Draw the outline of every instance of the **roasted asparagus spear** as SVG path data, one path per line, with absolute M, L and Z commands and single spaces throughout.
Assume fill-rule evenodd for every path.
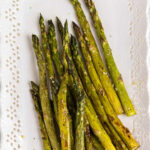
M 88 46 L 89 51 L 92 58 L 93 63 L 100 79 L 105 90 L 107 94 L 108 98 L 116 113 L 119 114 L 123 113 L 123 110 L 121 104 L 115 91 L 111 82 L 110 77 L 109 79 L 108 74 L 105 66 L 100 55 L 99 51 L 94 38 L 93 36 L 88 22 L 81 7 L 81 5 L 78 0 L 70 0 L 73 5 L 75 10 L 80 24 L 84 34 L 86 42 Z
M 61 81 L 64 74 L 63 66 L 60 58 L 60 55 L 57 48 L 57 42 L 56 37 L 54 24 L 53 24 L 52 20 L 49 20 L 48 23 L 48 40 L 51 54 L 52 58 L 53 61 L 56 68 L 57 73 L 58 75 L 59 81 Z
M 43 56 L 42 51 L 40 47 L 39 40 L 37 36 L 36 35 L 32 35 L 33 47 L 36 55 L 38 67 L 39 67 L 40 84 L 39 94 L 40 96 L 41 104 L 43 115 L 44 122 L 45 124 L 49 139 L 50 139 L 51 144 L 52 148 L 56 150 L 60 150 L 60 148 L 59 143 L 57 138 L 55 129 L 54 124 L 53 115 L 50 101 L 48 93 L 46 77 L 46 65 L 44 60 L 42 56 Z
M 62 58 L 62 62 L 64 62 L 64 72 L 68 71 L 67 66 L 68 66 L 66 61 L 65 58 L 65 53 L 68 51 L 69 47 L 70 40 L 69 39 L 68 24 L 66 20 L 64 27 L 63 26 L 59 19 L 57 17 L 57 22 L 59 33 L 60 34 L 63 47 L 63 51 L 62 52 L 63 56 Z M 76 113 L 75 102 L 74 104 L 73 98 L 69 89 L 68 88 L 67 98 L 68 108 L 70 113 L 73 119 L 74 118 Z M 74 138 L 73 134 L 75 133 L 73 131 L 74 127 L 74 123 L 72 126 L 72 123 L 76 122 L 70 118 L 70 125 L 72 129 L 71 132 L 71 138 L 72 146 L 74 146 Z
M 34 103 L 35 109 L 37 113 L 39 124 L 41 133 L 41 137 L 43 142 L 44 150 L 51 150 L 51 146 L 47 133 L 43 118 L 43 116 L 40 102 L 39 91 L 39 87 L 33 82 L 31 82 L 32 88 L 30 91 L 32 95 L 33 103 Z
M 105 35 L 103 27 L 100 19 L 98 15 L 98 13 L 96 9 L 93 1 L 91 0 L 84 0 L 87 6 L 94 24 L 99 40 L 102 46 L 102 48 L 105 59 L 107 66 L 108 69 L 112 79 L 115 86 L 116 91 L 119 97 L 124 110 L 127 116 L 131 116 L 136 114 L 135 110 L 130 99 L 126 90 L 125 87 L 123 80 L 115 63 L 112 53 L 111 49 Z
M 71 150 L 72 146 L 71 148 L 71 131 L 72 129 L 70 127 L 70 118 L 67 106 L 67 99 L 66 101 L 67 95 L 67 91 L 68 79 L 68 75 L 67 73 L 65 74 L 60 87 L 58 94 L 58 119 L 60 131 L 61 143 L 61 149 L 64 150 Z
M 45 26 L 44 21 L 44 17 L 43 19 L 42 15 L 40 15 L 40 19 L 39 22 L 41 31 L 42 41 L 42 46 L 43 50 L 44 58 L 46 64 L 47 74 L 48 72 L 48 77 L 50 81 L 51 86 L 52 96 L 54 108 L 56 120 L 57 120 L 57 95 L 56 97 L 59 88 L 59 84 L 56 81 L 56 79 L 53 66 L 51 58 L 51 54 L 49 49 L 48 46 L 48 39 Z

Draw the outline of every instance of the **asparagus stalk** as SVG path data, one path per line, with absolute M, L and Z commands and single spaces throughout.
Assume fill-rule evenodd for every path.
M 122 123 L 117 116 L 108 100 L 107 99 L 106 95 L 105 95 L 104 91 L 100 90 L 97 89 L 97 92 L 100 99 L 103 105 L 109 120 L 113 126 L 125 143 L 129 149 L 133 150 L 140 146 L 139 145 L 136 141 L 132 136 L 132 135 L 129 130 L 125 127 L 124 127 Z M 72 50 L 72 54 L 73 58 L 74 61 L 80 77 L 82 81 L 84 86 L 87 90 L 87 93 L 91 92 L 94 93 L 95 91 L 95 89 L 84 67 L 84 65 L 80 55 L 78 51 L 78 48 L 73 48 L 75 49 L 70 49 Z M 74 38 L 74 44 L 76 40 Z
M 64 73 L 63 68 L 63 67 L 60 57 L 59 53 L 57 49 L 57 42 L 55 32 L 55 28 L 53 23 L 52 20 L 49 20 L 48 23 L 48 35 L 49 39 L 48 40 L 51 54 L 52 58 L 53 61 L 57 72 L 59 79 L 60 77 L 59 81 L 61 81 Z
M 104 149 L 101 144 L 98 140 L 97 137 L 96 138 L 93 134 L 91 137 L 92 141 L 93 144 L 95 149 L 98 150 L 104 150 Z
M 37 92 L 38 91 L 33 90 L 35 89 L 33 87 L 30 91 L 32 95 L 32 98 L 34 103 L 35 109 L 37 113 L 39 124 L 41 133 L 41 137 L 43 142 L 44 150 L 51 150 L 51 147 L 49 139 L 47 133 L 44 122 L 43 118 L 40 104 L 39 95 Z
M 72 76 L 71 78 L 70 76 L 71 85 L 71 89 L 73 89 L 73 93 L 75 97 L 77 97 L 79 92 L 81 93 L 82 97 L 86 99 L 86 102 L 85 109 L 88 120 L 93 131 L 97 136 L 103 145 L 107 150 L 115 150 L 115 148 L 112 143 L 109 137 L 106 132 L 103 128 L 99 120 L 93 107 L 84 90 L 81 82 L 76 70 L 72 61 L 72 59 L 69 53 L 68 51 L 67 59 L 68 57 L 67 61 L 69 65 L 68 64 L 69 72 Z
M 63 36 L 64 28 L 59 18 L 57 16 L 56 19 L 58 29 L 60 36 L 60 37 L 62 41 L 63 44 Z
M 84 120 L 84 126 L 85 140 L 85 144 L 86 150 L 93 150 L 93 146 L 91 136 L 90 127 L 89 122 L 85 113 Z
M 84 0 L 87 6 L 94 24 L 99 40 L 102 46 L 102 48 L 105 59 L 107 66 L 107 67 L 112 78 L 113 82 L 115 86 L 116 91 L 119 97 L 124 110 L 127 116 L 131 116 L 136 114 L 135 110 L 130 99 L 126 90 L 125 87 L 123 80 L 115 63 L 112 53 L 111 49 L 105 35 L 103 27 L 100 19 L 98 15 L 98 13 L 92 0 Z
M 98 95 L 99 95 L 101 102 L 103 98 L 103 101 L 107 101 L 108 104 L 109 102 L 107 98 L 106 94 L 99 79 L 93 64 L 91 58 L 91 57 L 88 51 L 84 38 L 80 29 L 75 23 L 73 23 L 73 27 L 79 43 L 81 48 L 82 53 L 85 60 L 86 65 L 89 75 L 94 86 Z M 109 123 L 106 124 L 108 124 L 105 128 L 105 129 L 110 136 L 114 144 L 115 146 L 116 144 L 117 149 L 124 149 L 126 150 L 127 148 L 119 136 L 114 129 L 110 124 L 108 120 L 109 119 L 105 120 Z M 74 49 L 73 53 L 78 53 L 77 50 L 79 49 Z M 112 106 L 109 103 L 110 107 Z
M 40 96 L 41 104 L 43 115 L 43 117 L 47 132 L 49 138 L 53 149 L 56 150 L 60 150 L 60 148 L 59 143 L 57 138 L 55 129 L 54 124 L 53 115 L 51 107 L 51 104 L 49 98 L 47 86 L 46 79 L 46 67 L 45 62 L 42 56 L 42 52 L 40 46 L 38 37 L 36 35 L 32 35 L 33 46 L 37 59 L 37 63 L 39 68 L 40 84 L 39 94 Z
M 48 69 L 48 74 L 51 73 L 53 77 L 54 75 L 55 77 L 52 65 L 51 57 L 50 52 L 48 46 L 48 40 L 46 31 L 45 27 L 44 20 L 43 16 L 40 14 L 40 17 L 39 22 L 41 31 L 42 41 L 42 48 L 46 63 L 47 71 Z
M 89 103 L 91 102 L 87 100 L 86 103 L 85 109 L 87 116 L 88 120 L 90 123 L 91 129 L 92 127 L 93 132 L 100 140 L 105 149 L 110 150 L 116 150 L 116 149 L 112 143 L 109 137 L 103 127 L 98 118 L 98 116 L 97 116 L 95 111 L 91 103 Z M 102 136 L 103 134 L 103 138 Z
M 70 91 L 70 89 L 67 96 L 69 97 L 67 97 L 68 105 L 68 106 L 69 111 L 74 119 L 76 112 L 76 105 L 74 101 L 73 97 Z M 57 16 L 56 20 L 57 18 L 57 25 L 59 32 L 62 43 L 63 43 L 64 39 L 63 36 L 64 28 L 61 22 Z M 69 45 L 69 40 L 65 43 L 68 45 Z M 69 32 L 68 34 L 68 31 L 66 33 L 68 37 Z M 67 25 L 66 28 L 68 28 Z M 63 51 L 65 51 L 64 49 Z
M 68 70 L 68 66 L 67 62 L 65 58 L 65 53 L 69 51 L 69 45 L 70 41 L 69 39 L 68 24 L 66 20 L 64 27 L 63 26 L 60 21 L 60 19 L 57 23 L 59 24 L 57 24 L 58 26 L 58 30 L 61 32 L 59 32 L 61 37 L 63 48 L 63 55 L 62 59 L 64 66 L 64 72 L 67 72 Z M 71 113 L 73 118 L 75 117 L 75 112 L 76 112 L 75 108 L 75 104 L 74 103 L 73 98 L 69 89 L 68 88 L 69 92 L 67 94 L 67 98 L 68 108 L 70 112 Z M 72 147 L 74 144 L 74 142 L 73 129 L 71 131 L 71 137 Z M 73 128 L 72 125 L 72 120 L 70 117 L 70 124 L 71 128 Z M 57 19 L 58 21 L 58 18 Z
M 70 123 L 69 119 L 70 117 L 68 112 L 66 99 L 67 97 L 67 88 L 68 80 L 68 76 L 67 72 L 64 76 L 64 77 L 61 84 L 60 89 L 58 93 L 58 118 L 60 131 L 61 141 L 61 149 L 64 150 L 71 150 L 71 134 Z
M 67 68 L 68 65 L 66 59 L 65 60 L 66 55 L 65 52 L 66 54 L 69 50 L 69 46 L 70 40 L 68 29 L 68 24 L 67 19 L 64 25 L 63 36 L 63 57 L 64 69 L 67 70 L 68 70 L 68 66 Z
M 123 110 L 121 104 L 115 91 L 111 82 L 110 77 L 109 79 L 108 74 L 105 66 L 99 53 L 99 51 L 94 38 L 91 31 L 90 27 L 85 15 L 84 14 L 83 10 L 82 10 L 80 2 L 77 0 L 70 0 L 72 4 L 73 5 L 77 15 L 79 22 L 84 33 L 85 39 L 88 46 L 89 51 L 96 70 L 104 88 L 107 94 L 108 98 L 116 113 L 119 114 L 123 113 Z
M 52 95 L 53 102 L 55 114 L 56 119 L 58 122 L 57 115 L 58 117 L 57 112 L 57 106 L 58 108 L 57 103 L 58 103 L 57 100 L 57 93 L 59 88 L 59 84 L 56 81 L 56 79 L 53 66 L 52 62 L 51 55 L 50 51 L 48 47 L 48 42 L 49 42 L 46 31 L 44 21 L 44 17 L 43 19 L 42 15 L 40 15 L 40 19 L 39 21 L 41 30 L 42 40 L 43 53 L 45 58 L 46 66 L 47 71 L 49 80 L 50 80 Z M 55 43 L 54 39 L 52 42 Z
M 84 137 L 84 114 L 85 114 L 84 112 L 85 98 L 82 97 L 82 93 L 79 93 L 79 95 L 77 99 L 77 105 L 76 118 L 75 133 L 75 149 L 78 150 L 85 150 Z
M 33 92 L 34 90 L 34 95 L 40 96 L 39 95 L 39 87 L 35 82 L 31 81 L 31 85 Z M 33 93 L 32 91 L 31 95 Z M 40 105 L 40 107 L 41 107 L 41 106 Z
M 85 150 L 84 139 L 84 111 L 85 99 L 81 97 L 83 96 L 81 95 L 78 97 L 81 99 L 77 99 L 77 107 L 76 118 L 75 133 L 75 149 L 78 150 Z

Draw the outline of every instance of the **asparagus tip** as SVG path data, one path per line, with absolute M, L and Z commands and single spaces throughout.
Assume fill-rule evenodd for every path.
M 56 17 L 56 21 L 57 25 L 58 26 L 62 24 L 59 18 L 60 17 Z
M 56 21 L 60 21 L 59 17 L 56 16 Z
M 36 36 L 38 35 L 32 34 L 32 41 L 36 43 L 39 43 L 39 38 Z
M 32 88 L 34 84 L 34 82 L 33 81 L 30 81 Z
M 51 25 L 53 24 L 53 22 L 51 18 L 49 21 L 48 19 L 48 24 Z
M 53 27 L 54 29 L 54 25 L 52 19 L 48 20 L 48 25 L 49 27 Z
M 65 28 L 68 28 L 68 23 L 67 18 L 64 25 Z
M 40 17 L 39 22 L 41 26 L 44 22 L 44 19 L 41 13 L 40 12 Z
M 36 39 L 38 37 L 34 34 L 32 34 L 32 39 Z
M 40 19 L 43 19 L 43 17 L 41 13 L 40 14 Z
M 74 22 L 72 22 L 74 31 L 76 34 L 81 34 L 81 30 L 79 26 Z

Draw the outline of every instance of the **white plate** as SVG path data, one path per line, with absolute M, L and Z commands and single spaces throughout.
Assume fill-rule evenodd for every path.
M 53 19 L 54 22 L 57 15 L 64 22 L 67 17 L 70 29 L 71 32 L 71 20 L 77 21 L 75 15 L 73 8 L 69 1 L 69 0 L 18 0 L 0 0 L 0 37 L 1 65 L 0 69 L 1 75 L 1 134 L 2 132 L 1 141 L 1 150 L 42 150 L 42 144 L 36 115 L 29 90 L 29 81 L 33 80 L 38 83 L 38 75 L 35 57 L 32 47 L 31 38 L 31 34 L 35 33 L 39 35 L 39 30 L 38 21 L 40 12 L 42 13 L 45 19 Z M 96 5 L 104 27 L 106 32 L 107 37 L 112 49 L 113 54 L 118 67 L 123 77 L 127 89 L 137 111 L 137 115 L 129 118 L 125 116 L 119 116 L 123 122 L 132 132 L 135 138 L 140 142 L 141 146 L 140 150 L 149 150 L 150 148 L 148 138 L 149 130 L 148 103 L 147 80 L 148 76 L 146 62 L 147 51 L 145 34 L 146 36 L 146 12 L 145 14 L 147 0 L 138 1 L 134 0 L 95 0 Z M 83 6 L 89 21 L 90 18 L 84 5 Z

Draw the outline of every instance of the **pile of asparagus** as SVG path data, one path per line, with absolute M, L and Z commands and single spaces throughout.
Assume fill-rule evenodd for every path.
M 115 63 L 112 54 L 111 49 L 106 38 L 101 22 L 93 2 L 90 0 L 84 0 L 89 11 L 102 48 L 106 64 L 106 68 L 103 62 L 88 22 L 78 0 L 70 0 L 76 12 L 81 28 L 73 21 L 73 27 L 75 36 L 69 34 L 67 20 L 63 26 L 61 22 L 57 17 L 57 26 L 61 40 L 60 44 L 62 48 L 61 53 L 58 49 L 54 24 L 51 19 L 48 22 L 48 28 L 47 31 L 41 14 L 39 21 L 41 32 L 41 45 L 39 39 L 36 35 L 32 35 L 33 46 L 36 57 L 39 70 L 40 83 L 39 86 L 32 82 L 31 83 L 32 88 L 31 91 L 36 111 L 37 111 L 43 144 L 45 150 L 74 150 L 93 150 L 93 148 L 100 150 L 133 150 L 138 149 L 139 145 L 130 132 L 122 123 L 118 117 L 118 115 L 124 113 L 128 116 L 136 114 L 133 106 L 125 88 L 123 81 Z M 109 70 L 110 78 L 108 74 L 107 69 Z

